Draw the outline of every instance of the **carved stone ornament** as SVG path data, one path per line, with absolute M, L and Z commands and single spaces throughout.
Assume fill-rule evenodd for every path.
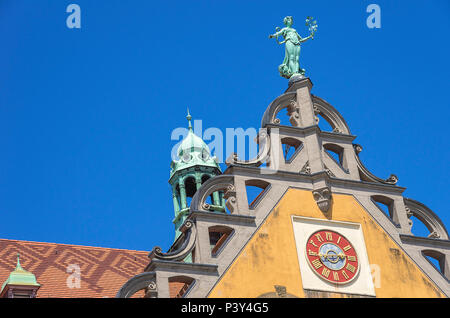
M 309 174 L 307 175 L 311 174 L 311 169 L 309 163 L 309 161 L 307 161 L 301 170 L 300 173 L 307 174 Z
M 229 211 L 232 213 L 237 210 L 236 190 L 234 186 L 235 185 L 229 184 L 224 194 L 224 197 L 226 200 L 225 204 Z
M 357 155 L 358 154 L 361 152 L 362 152 L 363 148 L 361 145 L 357 144 L 353 144 L 353 146 Z
M 408 225 L 410 230 L 411 230 L 413 225 L 413 220 L 412 222 L 411 218 L 413 215 L 413 214 L 411 210 L 408 206 L 405 205 L 405 209 L 408 220 Z
M 267 132 L 267 129 L 263 128 L 265 129 L 261 129 L 255 139 L 255 141 L 260 147 L 256 158 L 248 160 L 240 160 L 237 153 L 233 153 L 227 158 L 225 162 L 227 166 L 234 164 L 239 165 L 250 166 L 254 166 L 258 167 L 264 162 L 268 162 L 269 157 L 270 143 L 270 137 Z
M 145 294 L 144 298 L 156 298 L 157 296 L 157 286 L 155 281 L 151 281 L 145 289 Z
M 386 179 L 386 182 L 392 184 L 396 184 L 398 181 L 398 177 L 396 175 L 392 174 L 389 176 L 390 177 Z
M 432 231 L 428 236 L 428 238 L 438 238 L 436 239 L 440 238 L 440 236 L 438 232 L 436 231 Z
M 263 140 L 268 137 L 267 130 L 266 128 L 259 130 L 259 133 L 256 138 L 258 143 L 262 141 L 260 140 Z
M 278 285 L 276 285 L 274 286 L 275 292 L 271 292 L 265 293 L 257 297 L 258 298 L 298 298 L 298 297 L 292 294 L 288 293 L 286 287 L 284 286 Z
M 192 250 L 194 248 L 197 235 L 196 225 L 190 220 L 186 220 L 184 225 L 180 228 L 182 231 L 182 242 L 180 246 L 176 250 L 165 253 L 161 251 L 163 250 L 159 246 L 155 246 L 151 252 L 150 251 L 149 257 L 151 260 L 155 258 L 156 259 L 171 261 L 180 261 L 184 259 Z
M 286 288 L 285 286 L 275 285 L 274 288 L 275 286 L 276 293 L 278 297 L 282 298 L 286 298 L 287 292 L 286 293 Z
M 334 173 L 327 167 L 325 166 L 324 165 L 325 171 L 329 177 L 335 177 Z
M 408 206 L 405 206 L 405 210 L 408 218 L 410 218 L 414 215 L 413 214 L 411 210 Z
M 237 153 L 233 153 L 226 159 L 225 163 L 228 165 L 235 164 L 237 163 L 239 159 Z
M 320 114 L 320 112 L 319 108 L 315 105 L 313 105 L 313 110 L 315 115 Z
M 321 189 L 315 190 L 313 192 L 313 196 L 320 210 L 324 213 L 328 211 L 331 205 L 331 193 L 330 188 L 326 187 Z
M 289 122 L 290 120 L 291 125 L 296 127 L 300 126 L 300 119 L 299 108 L 295 100 L 291 100 L 287 108 L 287 113 L 289 117 Z

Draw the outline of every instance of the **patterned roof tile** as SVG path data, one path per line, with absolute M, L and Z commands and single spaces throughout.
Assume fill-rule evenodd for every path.
M 149 261 L 147 251 L 139 251 L 119 249 L 62 244 L 0 239 L 0 284 L 4 282 L 16 265 L 17 253 L 20 253 L 20 259 L 22 267 L 36 276 L 37 281 L 41 286 L 37 293 L 37 297 L 66 298 L 91 298 L 114 297 L 122 285 L 132 276 L 142 273 Z M 75 281 L 77 268 L 81 269 L 79 284 Z

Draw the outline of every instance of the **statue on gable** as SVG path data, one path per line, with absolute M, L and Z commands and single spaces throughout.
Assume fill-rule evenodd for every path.
M 317 30 L 317 22 L 311 17 L 307 17 L 306 21 L 310 34 L 308 37 L 302 38 L 292 26 L 293 24 L 293 18 L 290 16 L 286 16 L 283 21 L 285 25 L 285 27 L 281 29 L 276 26 L 276 33 L 269 35 L 269 38 L 275 38 L 278 44 L 285 44 L 285 57 L 282 64 L 278 68 L 281 76 L 285 78 L 289 79 L 293 76 L 298 76 L 303 77 L 305 73 L 304 69 L 300 68 L 299 60 L 301 43 L 314 38 L 314 35 Z M 284 39 L 281 43 L 278 39 L 281 35 Z

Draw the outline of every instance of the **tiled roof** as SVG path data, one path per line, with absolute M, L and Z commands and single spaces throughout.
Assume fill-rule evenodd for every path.
M 41 298 L 50 297 L 64 298 L 81 297 L 91 298 L 114 297 L 119 289 L 129 278 L 142 272 L 149 261 L 148 252 L 107 248 L 24 241 L 0 239 L 0 285 L 7 279 L 10 273 L 16 267 L 17 253 L 20 253 L 20 261 L 23 268 L 33 273 L 41 286 L 37 293 L 37 297 Z M 75 283 L 74 276 L 78 265 L 80 269 L 80 283 L 78 288 Z M 137 293 L 135 296 L 143 296 L 141 295 Z

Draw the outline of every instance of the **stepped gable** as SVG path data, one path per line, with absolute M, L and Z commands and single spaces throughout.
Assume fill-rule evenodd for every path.
M 149 297 L 256 297 L 277 294 L 272 290 L 287 290 L 280 295 L 291 294 L 297 297 L 332 297 L 336 295 L 374 297 L 450 297 L 450 243 L 447 230 L 437 215 L 423 204 L 402 195 L 406 188 L 397 185 L 398 177 L 392 174 L 384 178 L 374 175 L 362 162 L 359 156 L 363 146 L 353 143 L 355 139 L 342 115 L 324 99 L 311 94 L 312 84 L 309 78 L 298 77 L 290 80 L 286 91 L 270 103 L 263 115 L 257 140 L 260 151 L 255 159 L 242 160 L 234 153 L 226 161 L 227 169 L 220 175 L 210 178 L 199 187 L 193 197 L 185 221 L 180 226 L 180 235 L 167 254 L 155 247 L 145 271 L 126 282 L 117 293 L 117 297 L 128 297 L 145 288 Z M 357 264 L 359 273 L 354 280 L 338 286 L 319 277 L 319 273 L 313 273 L 304 258 L 306 248 L 301 231 L 314 228 L 321 229 L 335 228 L 336 233 L 347 233 L 361 257 Z M 227 211 L 211 211 L 207 200 L 216 192 L 220 193 Z M 411 230 L 415 222 L 422 222 L 430 233 L 424 236 L 415 236 Z M 378 279 L 371 271 L 373 265 L 379 266 L 381 285 L 370 283 L 371 279 Z M 277 265 L 276 259 L 289 261 L 293 265 L 283 271 Z M 261 191 L 253 201 L 247 187 L 257 187 Z M 323 131 L 319 126 L 320 119 L 326 121 L 331 126 L 331 131 Z M 347 273 L 336 273 L 335 282 L 342 281 Z M 329 263 L 316 259 L 316 265 L 322 269 Z M 252 281 L 244 282 L 236 277 L 248 279 L 266 271 Z M 184 261 L 186 255 L 193 255 L 188 263 Z M 298 285 L 285 287 L 296 280 Z M 397 283 L 402 278 L 402 290 Z M 429 259 L 434 259 L 439 265 L 433 264 Z

